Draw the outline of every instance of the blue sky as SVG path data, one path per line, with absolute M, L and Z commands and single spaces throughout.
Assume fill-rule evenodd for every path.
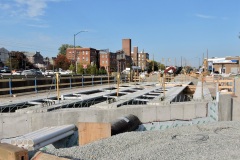
M 98 49 L 109 49 L 113 52 L 122 48 L 122 38 L 128 38 L 132 39 L 132 46 L 138 46 L 139 51 L 149 52 L 151 60 L 154 53 L 154 59 L 159 62 L 170 58 L 170 63 L 174 63 L 175 59 L 179 66 L 181 58 L 191 65 L 196 65 L 202 57 L 208 53 L 208 57 L 240 56 L 240 39 L 238 38 L 240 30 L 240 0 L 133 0 L 36 0 L 0 0 L 0 47 L 4 47 L 10 51 L 40 51 L 43 56 L 56 56 L 58 53 L 58 48 L 63 44 L 73 44 L 74 34 L 82 30 L 86 30 L 89 32 L 82 32 L 76 36 L 76 45 L 80 45 L 84 47 L 90 47 Z

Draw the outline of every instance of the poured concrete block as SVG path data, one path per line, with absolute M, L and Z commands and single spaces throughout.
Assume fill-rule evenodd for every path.
M 196 118 L 195 104 L 194 106 L 194 104 L 185 104 L 184 107 L 184 120 L 190 120 Z
M 163 106 L 157 106 L 157 121 L 167 121 L 171 120 L 171 109 L 170 105 L 165 105 Z
M 232 98 L 233 111 L 232 112 L 232 120 L 235 121 L 239 121 L 240 119 L 240 107 L 239 103 L 240 105 L 240 100 L 237 98 Z
M 144 118 L 143 117 L 144 121 L 143 123 L 146 122 L 156 121 L 156 115 L 157 117 L 156 113 L 157 114 L 156 110 L 156 106 L 146 106 L 148 107 L 143 107 L 142 114 Z
M 172 105 L 171 108 L 171 120 L 183 119 L 184 117 L 184 106 L 180 105 Z
M 198 102 L 200 103 L 195 103 L 196 118 L 207 117 L 207 103 L 205 102 Z
M 231 98 L 232 96 L 228 94 L 220 94 L 219 101 L 219 108 L 218 113 L 219 121 L 231 121 L 232 119 L 232 109 Z

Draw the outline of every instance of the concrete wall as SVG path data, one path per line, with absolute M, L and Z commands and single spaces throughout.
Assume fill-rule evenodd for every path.
M 206 117 L 207 113 L 206 102 L 190 102 L 186 103 L 182 102 L 183 103 L 178 103 L 166 105 L 130 106 L 124 106 L 119 108 L 113 109 L 84 108 L 69 108 L 57 111 L 52 112 L 34 113 L 25 114 L 15 113 L 7 113 L 1 114 L 0 119 L 0 138 L 5 138 L 17 136 L 25 134 L 32 131 L 40 129 L 46 126 L 55 126 L 67 124 L 73 124 L 77 125 L 78 122 L 111 122 L 120 117 L 130 114 L 136 115 L 142 123 L 157 121 L 180 120 L 189 120 L 195 118 Z
M 219 117 L 219 121 L 231 121 L 232 119 L 232 107 L 231 100 L 232 96 L 229 94 L 220 94 L 219 99 L 219 108 L 218 113 Z
M 232 100 L 232 107 L 233 105 L 232 112 L 232 121 L 240 121 L 240 104 L 239 106 L 240 102 L 240 99 L 237 97 L 233 97 Z

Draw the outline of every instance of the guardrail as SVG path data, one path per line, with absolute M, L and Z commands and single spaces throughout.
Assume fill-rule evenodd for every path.
M 0 96 L 7 95 L 19 94 L 27 92 L 36 92 L 50 90 L 56 90 L 56 77 L 54 76 L 52 77 L 35 77 L 27 78 L 25 77 L 20 79 L 19 77 L 18 79 L 12 78 L 4 79 L 0 79 Z M 112 76 L 110 76 L 108 81 L 108 76 L 87 76 L 80 75 L 76 76 L 61 76 L 59 79 L 59 87 L 62 88 L 73 88 L 81 86 L 81 87 L 88 86 L 100 85 L 110 83 L 116 83 L 116 78 Z M 125 81 L 126 83 L 126 78 Z

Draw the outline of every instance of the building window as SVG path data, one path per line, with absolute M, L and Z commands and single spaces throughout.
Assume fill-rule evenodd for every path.
M 88 61 L 88 57 L 86 57 L 86 61 Z
M 85 58 L 86 57 L 82 57 L 84 61 Z
M 85 51 L 83 51 L 83 56 L 85 53 Z
M 102 61 L 102 64 L 104 64 L 104 61 Z
M 106 64 L 108 64 L 108 61 L 106 61 Z
M 86 51 L 86 55 L 88 55 L 88 51 Z

